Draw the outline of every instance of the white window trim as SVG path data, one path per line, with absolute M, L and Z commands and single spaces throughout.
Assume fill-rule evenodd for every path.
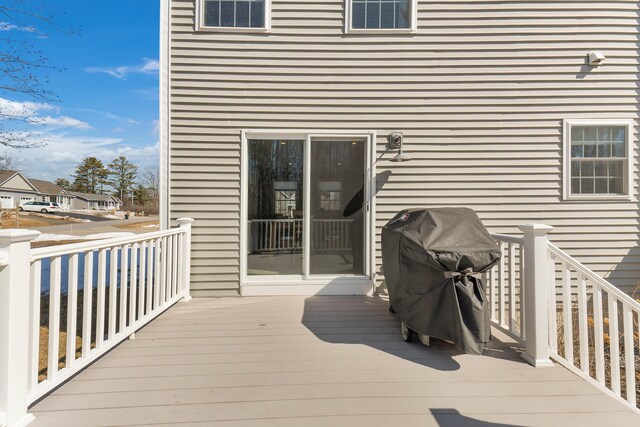
M 399 28 L 377 29 L 356 29 L 352 28 L 352 6 L 353 0 L 345 0 L 345 29 L 344 27 L 345 34 L 413 34 L 417 33 L 417 0 L 410 0 L 411 14 L 410 24 L 409 28 Z
M 229 32 L 252 33 L 269 33 L 271 30 L 271 0 L 264 0 L 264 27 L 259 28 L 257 27 L 213 27 L 204 25 L 204 11 L 203 2 L 206 0 L 196 0 L 195 19 L 195 31 L 200 32 Z
M 565 119 L 563 122 L 563 200 L 569 201 L 574 200 L 584 201 L 587 200 L 593 201 L 604 200 L 631 200 L 634 193 L 634 182 L 633 175 L 634 161 L 633 138 L 634 120 L 628 120 L 587 119 Z M 571 127 L 575 125 L 580 126 L 627 126 L 627 132 L 626 151 L 627 160 L 625 182 L 626 194 L 617 195 L 611 194 L 603 194 L 585 195 L 579 194 L 575 195 L 571 193 Z

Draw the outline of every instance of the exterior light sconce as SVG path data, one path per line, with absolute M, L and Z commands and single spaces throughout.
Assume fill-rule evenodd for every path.
M 403 133 L 391 133 L 387 136 L 389 149 L 394 150 L 398 149 L 399 150 L 398 154 L 391 159 L 391 161 L 396 162 L 403 162 L 411 160 L 410 156 L 403 153 Z
M 594 66 L 599 66 L 606 59 L 605 55 L 601 52 L 597 51 L 593 51 L 588 54 L 588 61 L 589 65 Z

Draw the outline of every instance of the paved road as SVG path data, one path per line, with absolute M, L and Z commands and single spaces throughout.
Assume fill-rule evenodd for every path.
M 49 234 L 84 235 L 102 233 L 115 231 L 120 232 L 134 232 L 132 233 L 148 232 L 158 230 L 153 228 L 147 229 L 126 229 L 116 228 L 120 225 L 157 220 L 157 216 L 152 217 L 135 217 L 128 220 L 110 220 L 97 222 L 77 223 L 71 223 L 62 225 L 38 227 L 33 229 Z
M 111 219 L 103 217 L 92 215 L 84 214 L 69 212 L 61 212 L 57 213 L 54 213 L 54 215 L 64 217 L 66 216 L 79 219 L 85 219 L 90 220 L 94 222 L 99 222 L 110 221 Z

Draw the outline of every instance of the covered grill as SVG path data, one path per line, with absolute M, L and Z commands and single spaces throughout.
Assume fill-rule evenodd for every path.
M 464 208 L 403 209 L 382 229 L 382 251 L 383 269 L 388 290 L 392 309 L 411 330 L 424 335 L 453 342 L 460 351 L 481 355 L 486 342 L 490 339 L 489 310 L 486 301 L 484 285 L 479 273 L 487 271 L 499 261 L 501 254 L 499 247 L 473 210 Z

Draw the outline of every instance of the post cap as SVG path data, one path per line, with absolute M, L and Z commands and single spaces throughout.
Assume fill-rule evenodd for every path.
M 553 230 L 553 227 L 545 224 L 530 223 L 528 224 L 521 224 L 518 228 L 525 233 L 532 233 L 537 236 L 541 235 L 545 235 Z
M 183 217 L 185 218 L 178 218 L 177 221 L 180 225 L 187 224 L 192 224 L 195 220 L 191 218 Z
M 10 243 L 17 243 L 21 242 L 30 241 L 38 237 L 41 233 L 35 230 L 19 229 L 8 229 L 4 230 L 0 230 L 0 242 L 5 244 Z

